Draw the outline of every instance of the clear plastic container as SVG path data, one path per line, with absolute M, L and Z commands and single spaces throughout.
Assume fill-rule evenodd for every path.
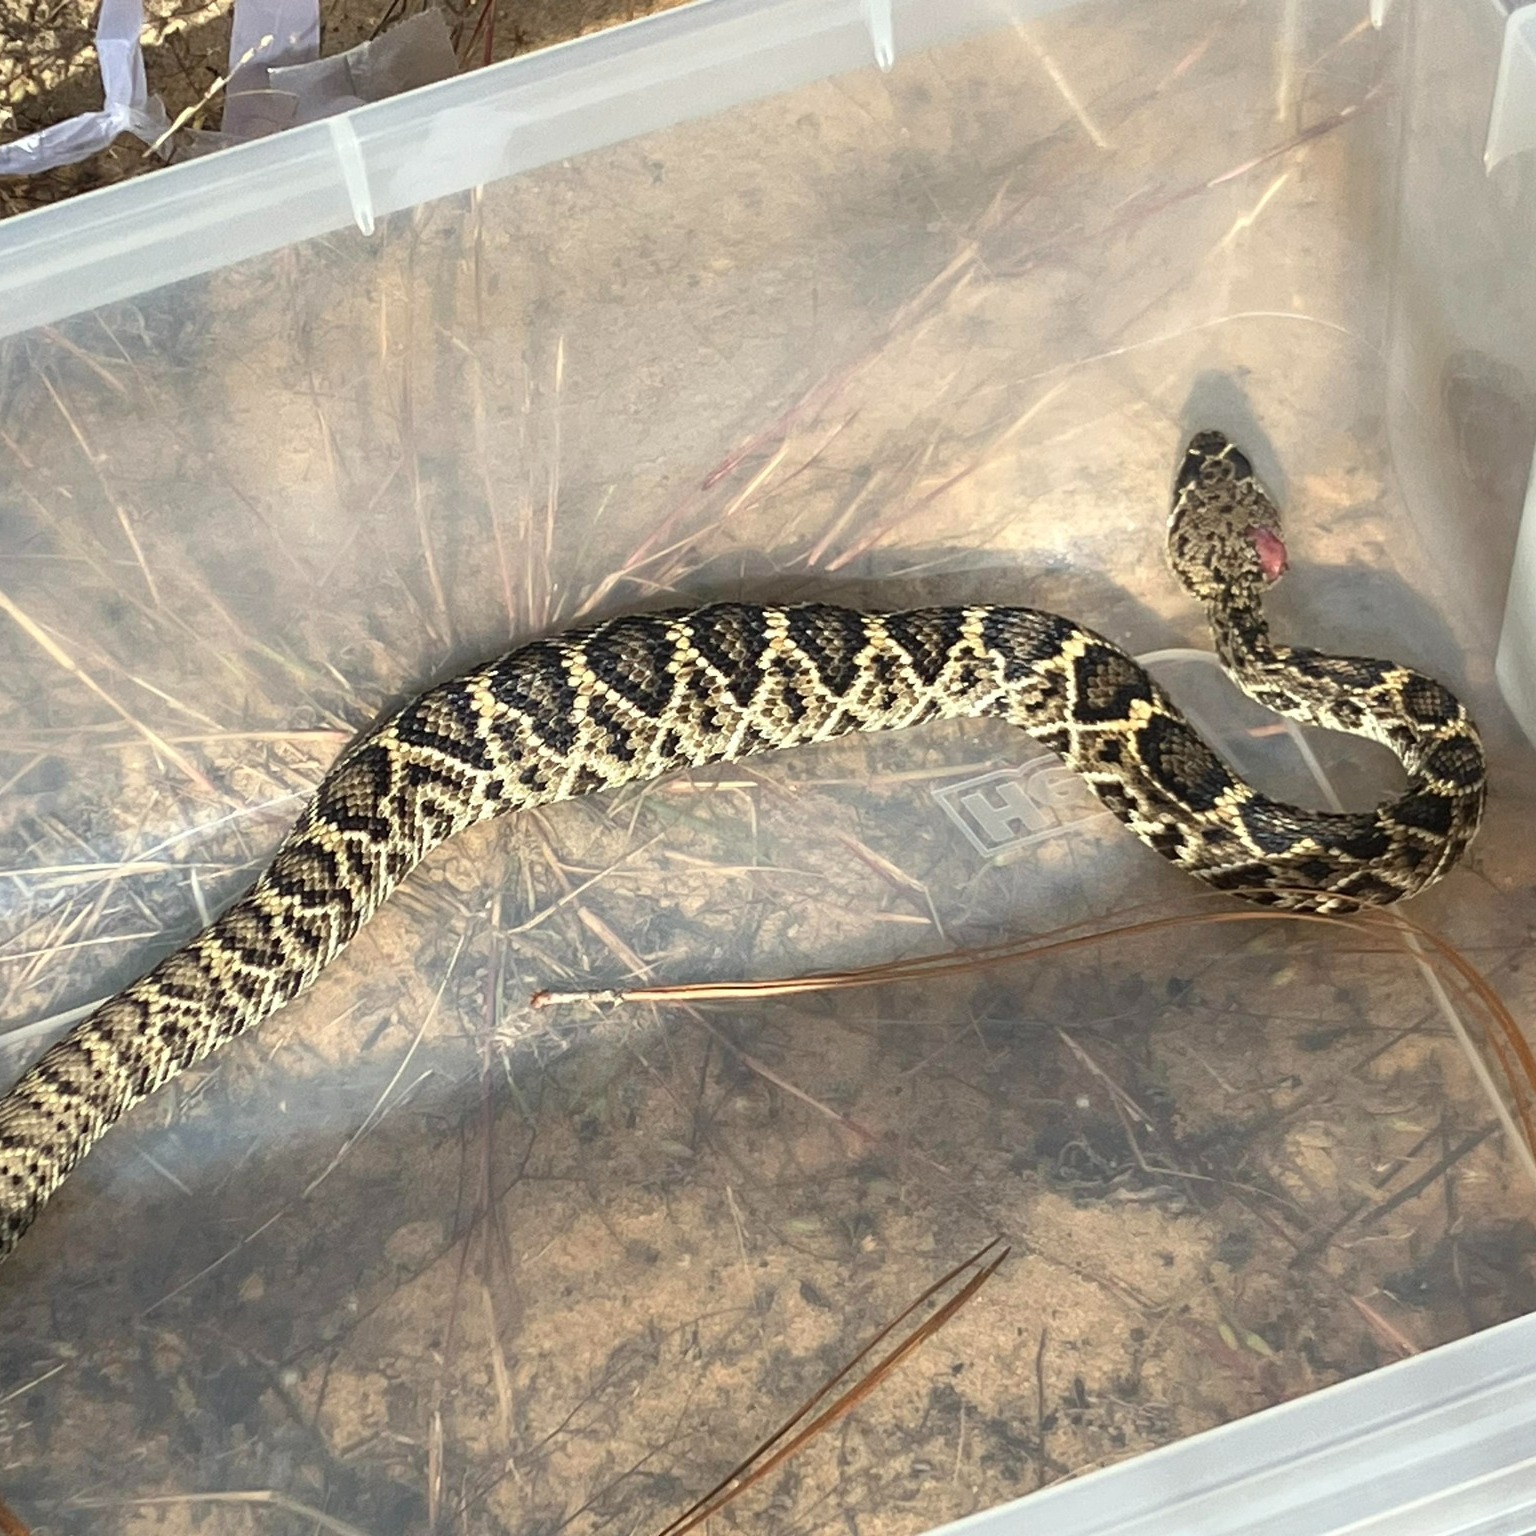
M 1238 765 L 1277 792 L 1359 805 L 1395 783 L 1391 761 L 1355 740 L 1291 733 L 1234 697 L 1160 551 L 1172 468 L 1190 429 L 1215 424 L 1240 439 L 1284 503 L 1293 565 L 1272 606 L 1286 638 L 1419 663 L 1465 694 L 1491 746 L 1493 803 L 1471 861 L 1406 912 L 1476 965 L 1521 1022 L 1532 1015 L 1532 755 L 1493 673 L 1531 448 L 1527 274 L 1475 296 L 1496 248 L 1467 231 L 1530 220 L 1527 155 L 1481 165 L 1505 19 L 1482 0 L 1396 4 L 1376 29 L 1356 3 L 965 5 L 710 1 L 0 225 L 0 1080 L 243 889 L 347 736 L 385 704 L 515 641 L 602 614 L 720 596 L 1030 603 L 1078 616 L 1152 661 Z M 482 826 L 430 860 L 308 997 L 131 1115 L 76 1172 L 0 1275 L 0 1491 L 36 1531 L 661 1531 L 942 1274 L 994 1237 L 1013 1251 L 971 1301 L 855 1408 L 713 1521 L 788 1531 L 922 1532 L 963 1517 L 1085 1531 L 1121 1496 L 1159 1533 L 1236 1529 L 1267 1476 L 1298 1492 L 1290 1531 L 1453 1529 L 1327 1494 L 1391 1448 L 1413 1509 L 1470 1482 L 1494 1501 L 1482 1531 L 1525 1529 L 1512 1404 L 1536 1294 L 1532 1186 L 1480 1005 L 1411 931 L 1240 918 L 1144 850 L 1006 727 L 982 723 L 831 743 Z M 529 1006 L 533 993 L 800 976 L 1091 928 L 1110 936 L 851 988 L 657 1004 Z

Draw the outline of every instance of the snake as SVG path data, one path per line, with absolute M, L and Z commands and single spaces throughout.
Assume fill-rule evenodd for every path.
M 1224 763 L 1147 671 L 1119 646 L 1069 618 L 1031 608 L 980 604 L 873 613 L 813 602 L 778 607 L 735 602 L 621 617 L 530 644 L 422 693 L 345 746 L 252 888 L 203 930 L 77 1024 L 30 1067 L 0 1103 L 0 1258 L 7 1256 L 72 1169 L 130 1108 L 304 992 L 432 849 L 479 821 L 677 772 L 864 732 L 883 732 L 959 718 L 1001 718 L 1057 754 L 1140 841 L 1208 886 L 1279 909 L 1337 913 L 1414 896 L 1460 860 L 1483 815 L 1487 767 L 1478 734 L 1461 701 L 1439 682 L 1405 665 L 1281 645 L 1271 639 L 1262 600 L 1289 565 L 1278 508 L 1245 454 L 1221 433 L 1203 430 L 1190 440 L 1174 476 L 1166 549 L 1174 574 L 1204 611 L 1220 663 L 1242 692 L 1280 716 L 1378 741 L 1400 759 L 1407 785 L 1369 811 L 1314 810 L 1270 798 Z

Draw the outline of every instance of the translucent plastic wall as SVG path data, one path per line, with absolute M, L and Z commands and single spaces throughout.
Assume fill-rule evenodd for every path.
M 894 9 L 888 72 L 878 7 L 721 0 L 12 222 L 0 238 L 0 658 L 0 1069 L 9 1078 L 69 1019 L 137 974 L 248 884 L 342 744 L 382 706 L 516 641 L 603 614 L 737 595 L 872 604 L 1000 600 L 1066 611 L 1147 656 L 1228 755 L 1270 789 L 1318 803 L 1367 804 L 1397 773 L 1373 747 L 1292 733 L 1235 699 L 1160 548 L 1174 462 L 1190 430 L 1216 424 L 1240 439 L 1285 506 L 1293 569 L 1272 600 L 1277 629 L 1298 643 L 1412 660 L 1465 691 L 1490 739 L 1496 795 L 1473 861 L 1411 910 L 1461 948 L 1524 1019 L 1531 917 L 1530 751 L 1499 702 L 1492 666 L 1529 451 L 1517 325 L 1455 272 L 1459 225 L 1528 215 L 1521 160 L 1482 180 L 1478 101 L 1499 54 L 1478 8 L 1394 7 L 1378 31 L 1354 3 Z M 435 857 L 306 999 L 133 1115 L 77 1173 L 0 1275 L 0 1487 L 39 1530 L 309 1531 L 323 1517 L 367 1533 L 661 1530 L 939 1276 L 994 1237 L 1013 1252 L 971 1303 L 847 1418 L 721 1517 L 780 1531 L 919 1532 L 1527 1312 L 1536 1239 L 1498 1063 L 1462 1049 L 1484 1016 L 1390 932 L 1230 921 L 1007 728 L 976 722 L 774 756 L 484 826 Z M 846 990 L 663 1004 L 530 1006 L 533 992 L 792 977 L 1074 929 L 1120 930 L 1087 944 Z

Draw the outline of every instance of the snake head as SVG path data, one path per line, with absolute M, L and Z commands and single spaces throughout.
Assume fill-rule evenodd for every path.
M 1261 588 L 1278 580 L 1288 568 L 1278 507 L 1255 473 L 1249 459 L 1220 432 L 1203 430 L 1189 442 L 1176 477 L 1168 533 L 1169 558 L 1176 575 L 1191 593 L 1204 602 L 1229 600 L 1244 588 Z

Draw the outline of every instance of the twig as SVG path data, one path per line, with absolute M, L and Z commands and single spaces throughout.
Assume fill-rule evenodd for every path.
M 895 1318 L 727 1476 L 661 1532 L 658 1536 L 684 1536 L 795 1454 L 804 1445 L 864 1400 L 902 1360 L 946 1324 L 998 1270 L 1012 1250 L 1006 1246 L 979 1269 L 949 1301 L 885 1355 L 852 1387 L 765 1460 L 760 1460 L 812 1411 L 834 1386 L 852 1373 L 884 1340 L 931 1298 L 995 1249 L 1000 1240 L 995 1238 L 935 1282 Z
M 1389 1347 L 1397 1351 L 1401 1357 L 1406 1358 L 1423 1352 L 1417 1345 L 1378 1311 L 1360 1298 L 1352 1295 L 1349 1300 L 1379 1339 Z
M 1360 1219 L 1360 1225 L 1368 1227 L 1379 1222 L 1399 1207 L 1422 1193 L 1498 1130 L 1500 1126 L 1497 1121 L 1492 1121 L 1480 1129 L 1467 1135 L 1428 1169 L 1381 1203 L 1370 1208 Z
M 1037 1404 L 1037 1439 L 1039 1447 L 1039 1460 L 1036 1471 L 1036 1489 L 1045 1486 L 1047 1462 L 1046 1443 L 1047 1429 L 1046 1424 L 1044 1364 L 1048 1341 L 1048 1328 L 1042 1326 L 1035 1356 L 1034 1367 Z

